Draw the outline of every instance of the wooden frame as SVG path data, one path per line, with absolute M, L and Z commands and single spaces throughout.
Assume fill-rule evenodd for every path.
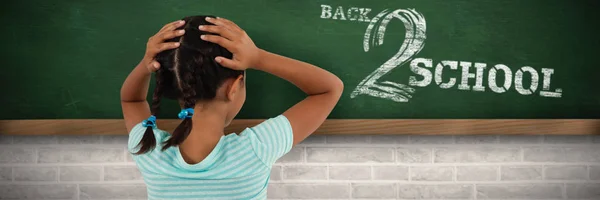
M 544 119 L 540 120 L 534 119 L 455 119 L 388 119 L 381 120 L 371 119 L 329 119 L 314 134 L 405 134 L 438 135 L 498 134 L 554 134 L 569 135 L 600 134 L 600 119 Z M 0 120 L 0 134 L 15 135 L 121 135 L 127 135 L 123 120 L 115 119 L 100 120 L 92 119 L 70 119 L 68 120 Z M 238 132 L 259 123 L 264 120 L 234 120 L 225 132 Z M 179 124 L 180 120 L 158 120 L 158 126 L 167 131 L 171 131 Z

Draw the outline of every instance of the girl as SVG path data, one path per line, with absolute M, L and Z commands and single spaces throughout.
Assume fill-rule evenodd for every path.
M 340 98 L 343 88 L 342 81 L 334 75 L 313 65 L 271 53 L 257 48 L 243 29 L 227 19 L 202 16 L 192 16 L 166 25 L 148 41 L 145 56 L 125 80 L 121 90 L 121 99 L 124 118 L 129 135 L 128 147 L 145 181 L 149 199 L 266 199 L 267 189 L 271 168 L 275 161 L 317 129 L 324 121 Z M 260 70 L 282 78 L 294 84 L 309 96 L 284 112 L 238 134 L 225 134 L 224 130 L 241 109 L 246 97 L 246 69 Z M 156 116 L 159 111 L 159 104 L 162 96 L 179 100 L 182 110 L 178 116 L 183 122 L 170 134 L 156 126 Z M 149 87 L 150 75 L 155 72 L 156 80 L 151 109 L 145 99 Z

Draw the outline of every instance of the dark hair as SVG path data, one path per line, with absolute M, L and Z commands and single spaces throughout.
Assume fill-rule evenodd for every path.
M 160 63 L 161 67 L 155 74 L 156 85 L 153 94 L 151 111 L 154 116 L 158 115 L 160 107 L 160 101 L 163 96 L 174 100 L 182 99 L 184 108 L 193 108 L 197 101 L 202 100 L 211 100 L 215 98 L 217 90 L 225 80 L 243 75 L 245 71 L 237 70 L 233 70 L 222 66 L 215 61 L 216 56 L 220 56 L 231 59 L 233 54 L 219 45 L 202 40 L 200 36 L 204 34 L 213 34 L 198 30 L 199 25 L 214 25 L 204 19 L 213 16 L 190 16 L 184 18 L 185 25 L 178 29 L 185 29 L 185 33 L 183 36 L 174 38 L 166 42 L 180 42 L 180 47 L 162 52 L 156 56 L 156 60 Z M 181 123 L 174 131 L 169 139 L 163 142 L 163 151 L 170 147 L 181 144 L 188 136 L 192 128 L 192 118 L 185 118 Z M 148 127 L 138 146 L 142 146 L 136 154 L 143 154 L 155 148 L 156 144 L 156 139 L 152 127 Z

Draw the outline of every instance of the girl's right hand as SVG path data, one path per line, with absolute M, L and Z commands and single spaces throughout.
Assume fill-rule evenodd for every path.
M 148 39 L 146 50 L 142 63 L 151 73 L 156 71 L 160 68 L 160 64 L 155 60 L 155 56 L 159 53 L 166 50 L 173 49 L 179 47 L 179 42 L 164 42 L 167 40 L 180 36 L 181 36 L 186 32 L 183 30 L 175 30 L 185 24 L 185 21 L 179 20 L 165 25 L 153 36 Z

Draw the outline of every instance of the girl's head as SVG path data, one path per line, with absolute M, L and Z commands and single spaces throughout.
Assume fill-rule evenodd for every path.
M 155 74 L 156 84 L 154 91 L 152 103 L 152 114 L 156 116 L 159 111 L 161 98 L 165 97 L 179 101 L 183 109 L 190 108 L 196 110 L 196 114 L 210 106 L 218 106 L 224 117 L 225 125 L 228 125 L 241 109 L 246 97 L 244 78 L 245 71 L 233 70 L 219 65 L 214 59 L 219 56 L 231 59 L 233 54 L 219 45 L 202 40 L 200 36 L 204 34 L 213 34 L 198 30 L 199 25 L 213 25 L 204 19 L 211 16 L 191 16 L 183 19 L 186 24 L 179 29 L 185 29 L 185 34 L 165 42 L 180 42 L 180 47 L 159 53 L 156 58 L 161 67 Z M 185 118 L 163 145 L 163 151 L 169 147 L 181 144 L 189 134 L 192 128 L 192 118 Z M 137 154 L 142 154 L 155 148 L 156 142 L 152 127 L 148 127 L 140 143 L 141 147 Z

